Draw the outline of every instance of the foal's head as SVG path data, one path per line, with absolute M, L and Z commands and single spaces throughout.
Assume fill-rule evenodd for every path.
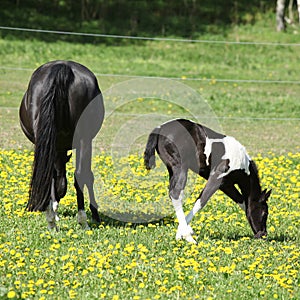
M 247 210 L 247 218 L 249 222 L 254 233 L 254 237 L 257 238 L 262 238 L 262 237 L 267 235 L 267 226 L 268 208 L 267 201 L 271 193 L 271 190 L 267 191 L 266 189 L 262 191 L 258 198 L 253 200 L 249 202 Z

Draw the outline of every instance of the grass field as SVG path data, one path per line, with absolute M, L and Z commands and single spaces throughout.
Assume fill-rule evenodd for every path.
M 0 210 L 0 299 L 238 299 L 300 299 L 300 250 L 300 207 L 299 203 L 300 187 L 300 105 L 299 46 L 253 45 L 144 41 L 111 45 L 103 43 L 78 44 L 59 41 L 50 44 L 35 39 L 23 41 L 0 38 L 0 196 L 2 204 Z M 103 222 L 98 226 L 91 224 L 91 230 L 82 231 L 76 223 L 76 198 L 73 183 L 73 162 L 68 165 L 69 190 L 59 207 L 60 231 L 56 233 L 46 231 L 46 221 L 43 213 L 25 213 L 33 155 L 32 146 L 21 131 L 18 121 L 18 108 L 33 70 L 43 63 L 56 59 L 68 59 L 80 62 L 96 73 L 104 98 L 107 114 L 103 127 L 95 142 L 94 167 L 96 178 L 95 188 Z M 175 240 L 177 225 L 167 194 L 168 184 L 166 170 L 158 168 L 149 173 L 144 170 L 141 159 L 148 126 L 155 125 L 157 113 L 163 119 L 186 115 L 193 117 L 204 123 L 211 123 L 218 129 L 242 142 L 257 162 L 263 188 L 273 188 L 269 202 L 268 239 L 254 241 L 251 230 L 240 208 L 221 193 L 217 193 L 191 223 L 197 236 L 198 246 Z M 273 20 L 267 19 L 255 25 L 233 28 L 225 40 L 242 41 L 298 43 L 300 34 L 290 29 L 285 35 L 274 32 Z M 186 195 L 185 211 L 189 210 L 206 182 L 190 174 Z M 130 76 L 147 76 L 179 78 L 171 83 L 167 81 L 162 90 L 158 84 L 152 89 L 153 80 L 144 78 L 142 88 L 148 93 L 136 95 L 138 78 Z M 122 102 L 108 96 L 110 92 L 120 93 L 125 90 Z M 167 97 L 173 84 L 178 92 L 173 100 Z M 132 122 L 138 129 L 133 137 L 125 135 L 130 132 Z M 205 40 L 224 39 L 224 37 L 206 35 Z M 284 83 L 260 81 L 290 81 Z M 199 96 L 193 100 L 196 92 Z
M 35 40 L 22 41 L 2 40 L 0 42 L 0 81 L 1 85 L 0 98 L 1 129 L 5 138 L 1 140 L 1 147 L 15 147 L 12 143 L 16 133 L 18 142 L 23 143 L 22 133 L 17 132 L 18 126 L 14 131 L 11 139 L 5 127 L 13 128 L 17 122 L 17 111 L 14 110 L 19 104 L 33 70 L 43 63 L 57 59 L 69 59 L 81 62 L 97 74 L 101 89 L 105 91 L 118 83 L 132 79 L 130 76 L 158 76 L 182 79 L 181 82 L 198 92 L 214 111 L 224 132 L 236 136 L 252 153 L 273 151 L 277 153 L 286 153 L 297 149 L 297 139 L 291 138 L 297 136 L 299 131 L 300 103 L 298 99 L 300 84 L 243 82 L 239 80 L 250 80 L 299 81 L 298 62 L 298 46 L 280 46 L 192 43 L 158 42 L 137 42 L 133 44 L 110 46 L 103 44 L 87 44 L 83 45 L 65 42 L 47 43 Z M 261 26 L 255 29 L 246 27 L 235 31 L 226 39 L 233 41 L 239 40 L 246 41 L 252 40 L 260 42 L 264 40 L 268 42 L 297 43 L 298 35 L 292 33 L 284 35 L 272 32 L 273 28 L 268 27 L 269 31 Z M 138 108 L 132 107 L 130 113 L 141 113 Z M 163 109 L 162 105 L 156 105 L 156 111 Z M 221 37 L 205 36 L 204 39 L 212 39 Z M 219 81 L 215 79 L 235 81 Z M 100 74 L 113 74 L 105 76 Z M 202 80 L 190 80 L 194 78 Z M 111 103 L 107 102 L 106 107 Z

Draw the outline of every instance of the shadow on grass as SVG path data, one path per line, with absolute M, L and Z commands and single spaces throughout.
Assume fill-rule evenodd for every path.
M 122 212 L 122 214 L 119 213 L 114 216 L 113 213 L 105 214 L 99 210 L 99 215 L 102 223 L 98 224 L 93 222 L 92 217 L 90 210 L 86 207 L 86 213 L 88 218 L 88 222 L 90 226 L 94 229 L 98 229 L 99 225 L 110 226 L 117 228 L 128 227 L 135 228 L 141 225 L 147 226 L 149 224 L 158 224 L 163 227 L 166 224 L 175 224 L 174 218 L 171 216 L 167 216 L 163 218 L 156 214 L 148 214 L 141 212 L 137 215 L 130 212 Z M 77 219 L 77 208 L 71 207 L 63 207 L 61 206 L 58 211 L 58 216 L 64 218 L 72 218 Z M 135 222 L 123 221 L 119 219 L 123 219 L 133 220 L 135 216 L 139 220 L 145 220 L 143 221 Z
M 273 236 L 271 236 L 267 239 L 270 241 L 274 241 L 282 243 L 285 242 L 291 242 L 291 241 L 293 242 L 297 240 L 298 239 L 294 236 L 292 236 L 287 233 L 280 233 Z
M 194 225 L 195 236 L 198 241 L 202 239 L 209 238 L 210 240 L 237 241 L 245 239 L 256 241 L 276 242 L 280 243 L 291 242 L 295 242 L 298 238 L 287 233 L 269 234 L 266 238 L 260 239 L 255 239 L 253 234 L 245 230 L 245 234 L 239 232 L 229 231 L 223 232 L 219 231 L 211 233 L 203 227 L 198 230 Z M 106 215 L 100 212 L 99 215 L 100 215 L 101 223 L 99 224 L 93 223 L 90 212 L 91 211 L 87 210 L 88 221 L 90 226 L 94 230 L 101 229 L 98 225 L 110 226 L 116 228 L 120 228 L 129 227 L 134 229 L 141 225 L 146 226 L 153 224 L 161 226 L 166 226 L 168 224 L 175 228 L 176 228 L 178 224 L 176 220 L 172 215 L 161 218 L 154 214 L 150 216 L 145 214 L 142 213 L 138 216 L 140 220 L 143 216 L 148 218 L 148 220 L 151 216 L 152 220 L 147 222 L 129 222 L 121 221 L 115 218 Z M 77 209 L 66 208 L 59 212 L 59 216 L 67 218 L 77 218 Z M 123 217 L 132 217 L 132 213 L 123 213 Z
M 155 215 L 151 215 L 152 220 L 143 222 L 125 222 L 103 214 L 100 214 L 101 222 L 102 224 L 112 226 L 116 228 L 130 227 L 134 229 L 135 228 L 142 225 L 144 226 L 148 226 L 150 224 L 155 224 L 160 226 L 164 226 L 167 224 L 171 224 L 171 225 L 175 223 L 173 217 L 169 216 L 163 218 L 159 218 L 159 216 Z M 130 212 L 129 214 L 126 214 L 126 216 L 131 216 Z M 142 215 L 141 216 L 140 214 L 139 219 L 141 219 Z M 146 216 L 149 217 L 149 215 Z

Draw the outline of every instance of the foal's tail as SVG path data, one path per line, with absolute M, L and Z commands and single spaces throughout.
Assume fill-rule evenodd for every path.
M 155 168 L 155 151 L 158 141 L 160 128 L 158 127 L 156 127 L 150 134 L 148 138 L 148 139 L 145 151 L 144 152 L 144 163 L 147 170 L 149 170 Z
M 55 170 L 54 167 L 56 152 L 57 120 L 68 100 L 68 95 L 69 87 L 74 80 L 74 73 L 70 67 L 62 63 L 58 63 L 51 67 L 48 77 L 46 78 L 42 87 L 42 95 L 40 99 L 36 99 L 34 100 L 40 103 L 39 110 L 39 114 L 37 128 L 35 132 L 35 148 L 32 179 L 31 180 L 29 194 L 29 200 L 27 206 L 28 211 L 45 211 L 50 203 L 52 182 Z

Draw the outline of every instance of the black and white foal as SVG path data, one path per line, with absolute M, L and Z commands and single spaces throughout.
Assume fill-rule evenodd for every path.
M 245 149 L 237 140 L 232 137 L 218 133 L 206 127 L 188 120 L 182 119 L 176 119 L 168 122 L 154 129 L 149 136 L 144 154 L 145 168 L 150 169 L 155 167 L 155 149 L 169 171 L 169 194 L 176 212 L 179 223 L 176 239 L 183 238 L 192 243 L 197 243 L 192 236 L 193 231 L 189 224 L 196 213 L 203 208 L 211 196 L 219 189 L 221 190 L 238 204 L 244 211 L 256 238 L 260 238 L 267 235 L 266 225 L 268 214 L 268 210 L 267 199 L 269 198 L 271 191 L 262 191 L 256 166 L 247 153 Z M 207 179 L 207 183 L 195 203 L 194 206 L 186 217 L 182 207 L 183 193 L 187 179 L 187 173 L 189 169 Z M 238 191 L 235 185 L 239 187 Z

